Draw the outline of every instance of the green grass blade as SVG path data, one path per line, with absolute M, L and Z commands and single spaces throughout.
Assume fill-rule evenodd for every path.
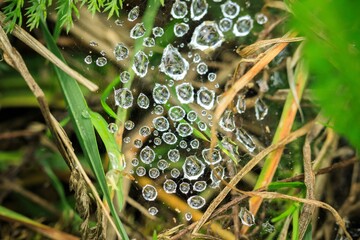
M 115 219 L 115 223 L 123 239 L 129 239 L 112 202 L 106 180 L 105 175 L 97 145 L 94 129 L 90 118 L 87 105 L 79 86 L 76 81 L 63 72 L 59 68 L 55 67 L 56 74 L 58 75 L 59 81 L 68 106 L 70 115 L 74 129 L 83 151 L 91 166 L 93 172 L 108 204 L 112 215 Z M 58 57 L 64 61 L 62 56 L 46 25 L 42 23 L 41 25 L 44 34 L 45 40 L 50 50 Z
M 268 191 L 275 191 L 282 188 L 298 188 L 305 189 L 305 184 L 302 182 L 273 182 L 268 185 Z

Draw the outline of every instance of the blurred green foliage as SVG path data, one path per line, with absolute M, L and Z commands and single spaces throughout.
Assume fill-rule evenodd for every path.
M 359 16 L 360 2 L 349 0 L 340 1 L 330 0 L 319 0 L 317 1 L 307 0 L 295 1 L 293 4 L 289 3 L 290 7 L 294 14 L 292 21 L 292 25 L 301 35 L 306 37 L 306 43 L 304 49 L 304 57 L 309 64 L 310 70 L 314 77 L 310 83 L 310 87 L 314 90 L 315 98 L 319 103 L 324 112 L 330 119 L 336 131 L 346 136 L 355 147 L 360 149 L 360 129 L 357 123 L 360 116 L 360 100 L 358 93 L 360 86 L 359 75 L 360 77 L 360 54 L 359 50 L 360 42 L 360 20 Z

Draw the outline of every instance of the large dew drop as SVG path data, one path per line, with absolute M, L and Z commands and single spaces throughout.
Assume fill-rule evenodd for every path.
M 130 21 L 134 21 L 138 18 L 140 11 L 139 6 L 135 6 L 134 8 L 129 11 L 128 16 L 128 20 Z
M 192 3 L 190 9 L 191 19 L 195 21 L 197 21 L 199 20 L 207 13 L 208 9 L 208 4 L 206 0 L 192 0 Z
M 240 10 L 240 6 L 236 3 L 229 0 L 228 1 L 221 5 L 221 9 L 224 16 L 225 17 L 232 19 L 234 19 L 239 14 Z
M 143 163 L 148 164 L 152 163 L 154 161 L 155 157 L 155 152 L 148 146 L 144 147 L 140 152 L 140 159 Z
M 176 19 L 180 19 L 185 17 L 188 12 L 187 6 L 186 2 L 177 0 L 172 6 L 171 13 L 172 16 Z
M 149 99 L 144 93 L 140 93 L 137 99 L 137 103 L 139 107 L 143 109 L 147 109 L 148 108 L 150 104 L 150 100 Z
M 171 193 L 175 193 L 176 191 L 177 185 L 173 180 L 169 179 L 167 179 L 163 184 L 163 188 L 165 192 L 170 194 Z
M 170 97 L 170 93 L 168 89 L 165 85 L 157 84 L 155 84 L 155 87 L 153 89 L 153 98 L 155 102 L 155 103 L 160 104 L 165 104 L 168 100 Z
M 193 155 L 186 158 L 184 163 L 182 167 L 183 169 L 184 174 L 184 178 L 186 178 L 190 180 L 197 180 L 204 172 L 205 168 L 205 164 L 204 164 L 194 155 Z
M 168 157 L 170 161 L 174 162 L 178 162 L 180 158 L 180 153 L 178 149 L 172 149 L 168 151 Z
M 137 39 L 144 36 L 146 31 L 145 27 L 143 23 L 138 23 L 131 29 L 130 33 L 130 37 L 134 39 Z
M 186 113 L 184 109 L 179 106 L 174 106 L 169 109 L 168 114 L 171 120 L 177 122 L 175 121 L 179 121 L 182 120 L 185 116 Z
M 228 132 L 232 132 L 234 131 L 236 126 L 235 125 L 235 120 L 233 112 L 230 110 L 226 110 L 220 120 L 219 124 L 222 129 Z
M 169 123 L 167 119 L 165 117 L 162 116 L 154 118 L 152 122 L 154 127 L 159 131 L 161 131 L 161 132 L 165 131 L 169 129 Z
M 160 176 L 160 172 L 159 169 L 155 168 L 151 168 L 150 170 L 149 168 L 149 172 L 148 174 L 150 178 L 155 179 L 159 177 Z
M 163 141 L 167 144 L 172 145 L 176 143 L 177 142 L 177 138 L 175 134 L 171 132 L 167 132 L 163 134 L 162 137 Z
M 255 223 L 255 219 L 253 214 L 247 209 L 243 207 L 241 207 L 241 209 L 238 215 L 243 225 L 250 226 L 254 225 Z
M 133 103 L 133 97 L 132 93 L 129 89 L 125 88 L 122 88 L 114 90 L 115 105 L 120 107 L 126 109 L 131 107 Z
M 193 185 L 193 190 L 197 192 L 201 192 L 205 190 L 207 185 L 208 184 L 204 181 L 196 181 Z
M 174 26 L 174 32 L 175 36 L 180 37 L 184 36 L 189 30 L 189 25 L 185 23 L 176 23 Z
M 257 120 L 260 121 L 264 119 L 268 112 L 268 108 L 266 104 L 261 100 L 263 99 L 258 98 L 255 103 L 255 107 L 254 105 L 255 111 L 255 115 Z
M 170 44 L 164 49 L 163 54 L 161 60 L 161 64 L 159 65 L 160 71 L 165 73 L 168 76 L 175 80 L 180 80 L 184 79 L 185 75 L 186 75 L 189 68 L 189 64 L 181 55 L 177 48 L 174 47 Z
M 140 77 L 144 77 L 146 74 L 148 69 L 149 61 L 148 57 L 147 56 L 143 51 L 140 51 L 136 53 L 134 57 L 134 62 L 132 68 L 136 75 L 137 75 Z
M 211 149 L 209 148 L 202 150 L 202 156 L 204 160 L 207 164 L 212 165 L 219 163 L 222 159 L 222 157 L 219 150 L 217 149 L 213 149 L 212 153 L 210 156 Z
M 148 184 L 144 186 L 142 190 L 142 194 L 145 200 L 150 201 L 154 201 L 156 199 L 157 195 L 157 191 L 155 187 L 151 185 Z
M 118 43 L 115 47 L 113 52 L 117 61 L 123 60 L 128 57 L 129 53 L 129 51 L 127 47 L 122 43 Z
M 248 151 L 253 152 L 256 146 L 251 137 L 245 130 L 241 128 L 237 128 L 236 131 L 236 139 L 245 146 Z
M 253 19 L 248 15 L 238 18 L 234 26 L 233 31 L 234 35 L 239 37 L 248 35 L 253 27 Z
M 192 134 L 193 130 L 192 126 L 188 123 L 184 122 L 186 123 L 181 123 L 177 126 L 176 131 L 178 132 L 179 136 L 184 137 L 190 136 Z
M 180 102 L 180 103 L 185 104 L 192 103 L 194 100 L 194 90 L 193 86 L 189 83 L 183 83 L 177 86 L 176 87 L 176 91 L 177 97 Z
M 220 20 L 219 23 L 219 27 L 222 32 L 226 32 L 230 30 L 232 27 L 233 23 L 231 19 L 228 18 L 224 18 Z
M 221 46 L 222 42 L 224 41 L 224 37 L 217 24 L 213 21 L 204 21 L 203 23 L 196 27 L 194 31 L 191 39 L 190 46 L 194 49 L 198 49 L 202 51 L 211 50 L 213 50 Z
M 205 199 L 201 196 L 194 195 L 196 196 L 192 196 L 187 199 L 187 202 L 190 207 L 194 209 L 198 209 L 202 208 L 205 204 L 206 203 Z
M 202 107 L 207 110 L 211 110 L 214 105 L 215 97 L 215 92 L 206 88 L 207 87 L 201 87 L 199 91 L 197 93 L 197 103 Z
M 189 192 L 190 188 L 190 184 L 186 182 L 182 182 L 179 186 L 179 190 L 184 194 L 187 194 Z

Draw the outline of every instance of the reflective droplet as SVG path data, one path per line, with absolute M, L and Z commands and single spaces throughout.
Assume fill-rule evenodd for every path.
M 199 63 L 201 60 L 201 56 L 197 53 L 195 53 L 193 58 L 193 62 L 195 63 Z
M 172 145 L 176 143 L 177 142 L 177 138 L 175 134 L 171 132 L 165 132 L 164 134 L 163 132 L 162 138 L 164 142 L 170 145 Z
M 90 55 L 88 55 L 84 58 L 84 62 L 87 64 L 91 64 L 92 62 L 92 56 Z
M 159 105 L 156 105 L 154 108 L 154 112 L 156 115 L 160 115 L 163 114 L 164 110 L 163 106 Z
M 228 1 L 221 5 L 221 9 L 224 16 L 225 17 L 232 19 L 234 19 L 239 14 L 240 10 L 240 6 L 236 3 L 229 0 Z
M 155 38 L 156 37 L 160 37 L 164 34 L 164 30 L 160 27 L 154 27 L 152 30 L 152 32 Z
M 193 190 L 197 192 L 201 192 L 205 190 L 207 185 L 205 181 L 196 181 L 193 185 Z
M 163 184 L 163 188 L 165 192 L 170 194 L 172 193 L 176 193 L 177 184 L 172 180 L 171 179 L 167 179 Z
M 190 207 L 194 209 L 198 209 L 202 208 L 205 204 L 206 203 L 205 199 L 201 196 L 194 195 L 196 196 L 192 196 L 187 199 L 187 202 Z
M 187 114 L 187 118 L 190 122 L 194 122 L 197 118 L 197 113 L 193 110 L 189 111 Z
M 193 33 L 190 44 L 189 45 L 194 49 L 198 49 L 202 51 L 211 50 L 213 50 L 220 46 L 224 40 L 224 37 L 218 26 L 215 22 L 211 21 L 204 21 L 203 23 L 196 27 Z
M 193 130 L 193 129 L 189 123 L 181 123 L 177 126 L 176 131 L 178 132 L 179 136 L 184 137 L 190 136 L 192 134 Z
M 149 173 L 148 173 L 150 178 L 155 179 L 159 177 L 160 176 L 160 172 L 159 169 L 155 168 L 151 168 L 149 169 Z
M 239 37 L 248 35 L 253 27 L 253 19 L 248 15 L 238 18 L 234 26 L 233 31 L 234 35 Z
M 198 64 L 197 67 L 197 71 L 199 75 L 203 75 L 207 73 L 208 69 L 208 66 L 203 62 L 202 62 Z
M 102 67 L 106 65 L 107 63 L 107 59 L 104 57 L 98 57 L 95 62 L 97 66 Z
M 155 207 L 153 206 L 149 208 L 148 211 L 150 215 L 154 216 L 158 213 L 158 209 Z
M 134 122 L 130 120 L 126 120 L 124 124 L 125 129 L 127 130 L 131 130 L 135 127 L 135 123 Z
M 143 46 L 148 47 L 154 47 L 155 45 L 155 39 L 151 37 L 146 37 L 143 42 Z
M 148 164 L 149 164 L 154 161 L 155 157 L 155 152 L 148 146 L 145 147 L 141 150 L 139 156 L 140 154 L 140 159 L 143 163 Z
M 149 99 L 145 94 L 141 93 L 140 93 L 137 99 L 137 103 L 139 107 L 143 109 L 147 109 L 148 108 L 150 104 L 150 100 Z
M 181 140 L 179 143 L 179 147 L 183 149 L 185 149 L 187 146 L 187 142 L 185 140 Z
M 208 79 L 210 82 L 214 82 L 215 81 L 217 76 L 216 73 L 212 73 L 212 72 L 208 74 Z
M 186 212 L 184 216 L 186 221 L 190 221 L 192 218 L 192 214 L 189 212 L 187 212 L 187 214 Z
M 210 175 L 210 178 L 212 182 L 211 184 L 213 189 L 214 188 L 218 187 L 221 181 L 224 177 L 225 174 L 224 169 L 222 166 L 217 166 L 213 168 Z
M 176 19 L 180 19 L 185 17 L 188 12 L 187 6 L 186 2 L 177 0 L 177 2 L 176 0 L 172 6 L 171 13 L 171 15 Z
M 230 110 L 226 110 L 223 114 L 220 120 L 219 125 L 222 129 L 228 132 L 232 132 L 234 131 L 236 126 L 235 125 L 235 120 L 233 112 Z
M 206 0 L 192 0 L 192 3 L 190 9 L 190 15 L 192 20 L 197 21 L 201 19 L 207 12 L 208 8 L 208 5 Z
M 174 26 L 174 32 L 175 36 L 180 37 L 184 36 L 189 30 L 189 25 L 185 23 L 176 23 Z
M 155 145 L 161 145 L 162 141 L 161 138 L 157 137 L 156 138 L 155 137 L 153 141 Z
M 124 143 L 130 143 L 131 139 L 130 137 L 125 137 L 123 140 Z
M 170 93 L 168 89 L 165 85 L 158 84 L 156 83 L 152 93 L 155 103 L 159 104 L 163 104 L 167 103 L 167 102 L 170 97 Z
M 236 139 L 242 144 L 243 144 L 248 151 L 253 152 L 256 147 L 256 146 L 251 137 L 245 130 L 241 128 L 237 128 L 236 131 Z
M 137 38 L 143 37 L 146 31 L 145 27 L 143 23 L 138 23 L 131 29 L 130 33 L 130 37 L 134 39 L 139 39 Z
M 90 114 L 89 114 L 88 110 L 85 109 L 81 112 L 81 116 L 86 119 L 89 119 L 90 118 Z
M 108 131 L 113 134 L 117 132 L 118 130 L 118 126 L 114 123 L 109 123 L 107 127 Z
M 219 27 L 222 32 L 228 32 L 232 27 L 233 23 L 231 19 L 227 18 L 224 18 L 220 20 L 219 23 Z
M 246 108 L 246 103 L 245 96 L 243 95 L 239 95 L 236 103 L 236 108 L 238 113 L 241 114 L 245 112 Z
M 261 25 L 265 24 L 268 20 L 267 16 L 262 13 L 256 13 L 255 16 L 256 22 Z
M 190 143 L 191 148 L 194 149 L 198 149 L 198 148 L 200 144 L 199 140 L 195 139 L 193 139 Z
M 168 151 L 168 157 L 170 161 L 174 162 L 178 162 L 180 158 L 180 154 L 179 150 L 175 149 L 172 149 Z
M 199 91 L 197 93 L 197 103 L 202 107 L 207 110 L 211 110 L 214 105 L 215 99 L 215 92 L 212 90 L 210 90 L 205 87 L 201 87 Z
M 146 169 L 143 167 L 141 166 L 136 169 L 136 174 L 140 177 L 145 175 L 146 173 Z
M 184 109 L 179 106 L 174 106 L 169 109 L 168 114 L 171 120 L 177 122 L 175 121 L 179 121 L 182 120 L 185 116 L 186 113 Z
M 201 121 L 200 122 L 199 120 L 198 125 L 199 130 L 204 131 L 208 128 L 207 127 L 206 123 L 205 123 Z
M 140 77 L 144 77 L 146 74 L 148 69 L 149 61 L 148 57 L 147 56 L 143 51 L 140 51 L 136 53 L 134 57 L 134 62 L 132 68 L 136 75 Z
M 127 58 L 129 54 L 129 50 L 128 49 L 123 43 L 118 43 L 115 47 L 113 52 L 117 61 L 123 60 Z
M 140 139 L 135 139 L 134 142 L 134 146 L 137 148 L 141 148 L 143 144 L 142 140 Z
M 119 19 L 116 19 L 114 23 L 115 23 L 115 25 L 119 26 L 123 26 L 123 21 Z
M 182 167 L 183 169 L 184 174 L 184 178 L 186 178 L 190 180 L 196 180 L 203 174 L 205 169 L 205 165 L 194 155 L 193 155 L 186 158 L 184 163 Z
M 178 178 L 180 175 L 180 171 L 178 169 L 174 168 L 173 168 L 170 173 L 171 175 L 171 177 L 176 178 Z
M 159 131 L 165 131 L 169 129 L 169 123 L 167 119 L 165 117 L 162 116 L 154 118 L 152 122 L 154 127 Z
M 212 152 L 212 154 L 210 157 L 210 148 L 207 148 L 202 150 L 202 156 L 205 162 L 210 165 L 214 165 L 218 163 L 222 160 L 222 157 L 219 150 L 215 148 Z
M 267 222 L 262 223 L 262 230 L 268 233 L 271 233 L 275 231 L 275 227 L 271 224 L 270 225 L 269 221 L 265 221 Z
M 119 88 L 121 89 L 114 90 L 115 105 L 120 107 L 126 109 L 131 107 L 133 103 L 133 97 L 132 93 L 129 89 L 125 88 Z
M 139 162 L 140 161 L 136 158 L 133 158 L 131 161 L 131 165 L 135 167 L 138 166 Z
M 140 11 L 139 6 L 136 6 L 130 10 L 128 14 L 128 20 L 132 22 L 133 21 L 135 21 L 138 17 L 140 13 Z
M 187 194 L 189 192 L 190 188 L 190 184 L 186 182 L 182 182 L 179 186 L 179 190 L 184 194 Z
M 242 206 L 238 215 L 243 225 L 250 226 L 254 225 L 255 223 L 255 219 L 253 214 L 247 209 L 243 207 Z
M 175 80 L 180 80 L 184 79 L 185 75 L 186 75 L 189 68 L 189 64 L 181 55 L 177 48 L 174 47 L 170 44 L 164 49 L 163 54 L 161 60 L 161 64 L 159 65 L 160 71 L 165 73 L 168 76 Z
M 255 111 L 255 115 L 257 120 L 260 121 L 264 119 L 268 112 L 268 106 L 261 100 L 263 99 L 258 98 L 255 103 L 255 107 L 254 105 Z
M 192 103 L 194 100 L 194 90 L 193 86 L 189 83 L 183 83 L 177 86 L 176 87 L 176 91 L 177 97 L 180 102 L 180 103 L 185 104 Z
M 155 187 L 151 185 L 148 184 L 144 186 L 142 190 L 142 194 L 145 200 L 150 201 L 154 201 L 156 199 L 157 195 L 157 191 Z
M 140 135 L 145 137 L 150 135 L 151 133 L 151 131 L 149 127 L 148 126 L 144 126 L 139 129 L 139 133 Z

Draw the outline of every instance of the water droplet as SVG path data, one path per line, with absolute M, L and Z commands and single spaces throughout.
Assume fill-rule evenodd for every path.
M 172 149 L 168 151 L 168 157 L 170 161 L 174 162 L 178 162 L 180 158 L 180 154 L 179 150 L 175 149 Z
M 218 163 L 222 160 L 222 157 L 219 150 L 217 149 L 213 149 L 212 156 L 210 156 L 210 148 L 207 148 L 202 150 L 202 156 L 205 162 L 210 165 L 214 165 Z
M 194 155 L 193 155 L 186 158 L 184 163 L 182 167 L 183 169 L 184 174 L 184 178 L 186 178 L 190 180 L 196 180 L 203 174 L 205 169 L 205 165 Z
M 136 158 L 133 158 L 131 161 L 131 165 L 135 167 L 138 166 L 139 162 L 140 161 Z
M 271 233 L 275 231 L 275 227 L 271 224 L 270 225 L 269 221 L 265 221 L 267 222 L 262 223 L 262 230 L 268 233 Z
M 245 15 L 237 19 L 237 20 L 234 26 L 233 31 L 234 35 L 239 37 L 248 35 L 253 27 L 253 20 L 249 15 Z
M 90 55 L 88 55 L 84 58 L 84 62 L 87 64 L 91 64 L 92 62 L 92 56 Z
M 228 1 L 221 5 L 221 9 L 224 16 L 225 17 L 232 19 L 234 19 L 239 14 L 240 10 L 240 6 L 236 3 L 229 0 Z
M 204 181 L 196 181 L 193 185 L 193 190 L 197 192 L 201 192 L 205 190 L 207 185 L 208 184 Z
M 98 57 L 95 62 L 97 66 L 102 67 L 106 65 L 107 63 L 107 59 L 104 57 Z
M 227 18 L 224 18 L 220 20 L 219 23 L 219 27 L 222 32 L 228 32 L 232 27 L 233 23 L 231 19 Z
M 214 82 L 215 81 L 217 76 L 216 73 L 212 73 L 212 72 L 208 74 L 208 79 L 210 82 Z
M 138 23 L 131 29 L 130 33 L 130 37 L 134 39 L 139 39 L 137 38 L 143 37 L 146 31 L 145 27 L 143 23 Z
M 90 118 L 90 114 L 89 114 L 88 110 L 84 109 L 86 110 L 84 110 L 81 112 L 81 116 L 86 119 L 89 119 Z
M 193 110 L 189 111 L 187 114 L 187 118 L 190 122 L 194 122 L 197 118 L 197 113 Z
M 197 53 L 195 53 L 193 58 L 193 62 L 195 63 L 199 63 L 201 60 L 201 56 Z
M 158 117 L 154 118 L 152 122 L 154 127 L 159 131 L 165 131 L 169 129 L 169 123 L 167 119 L 163 116 Z
M 198 64 L 197 67 L 197 71 L 199 75 L 203 75 L 207 73 L 208 69 L 208 66 L 203 62 L 202 62 Z
M 119 19 L 116 19 L 114 23 L 115 23 L 115 25 L 119 26 L 123 26 L 123 21 Z
M 163 106 L 159 105 L 156 105 L 154 109 L 154 113 L 157 115 L 159 115 L 163 114 L 164 110 Z
M 268 106 L 261 100 L 263 99 L 258 98 L 255 103 L 255 107 L 254 105 L 255 111 L 255 115 L 257 120 L 260 121 L 264 119 L 268 112 Z
M 190 136 L 192 134 L 193 130 L 193 129 L 189 123 L 181 123 L 177 126 L 176 131 L 178 132 L 179 136 L 184 137 Z
M 160 27 L 154 27 L 152 30 L 152 32 L 155 38 L 156 37 L 160 37 L 164 34 L 164 30 Z
M 147 109 L 148 108 L 150 104 L 150 100 L 149 99 L 145 94 L 141 93 L 140 93 L 137 99 L 137 103 L 139 107 L 143 109 Z
M 200 122 L 199 120 L 198 125 L 199 130 L 204 131 L 208 128 L 207 127 L 206 123 L 205 123 L 201 121 Z
M 89 42 L 89 45 L 95 47 L 93 46 L 98 46 L 98 43 L 96 41 L 92 40 Z
M 128 16 L 128 20 L 132 22 L 133 21 L 135 21 L 138 17 L 140 13 L 140 11 L 139 6 L 135 6 L 134 8 L 129 11 Z
M 131 107 L 133 103 L 133 96 L 130 90 L 126 88 L 119 88 L 121 89 L 114 90 L 115 105 L 120 107 L 126 109 Z
M 142 190 L 142 194 L 145 200 L 150 201 L 154 201 L 156 199 L 157 195 L 157 191 L 155 187 L 151 185 L 148 184 L 144 186 Z
M 177 0 L 172 6 L 171 13 L 171 14 L 175 19 L 179 19 L 183 18 L 187 15 L 188 11 L 186 2 Z
M 232 132 L 234 131 L 236 126 L 235 125 L 235 120 L 233 112 L 230 110 L 226 110 L 223 114 L 220 120 L 219 125 L 222 129 L 228 132 Z
M 163 188 L 165 192 L 170 194 L 172 193 L 176 193 L 177 184 L 172 180 L 171 179 L 167 179 L 163 184 Z
M 168 76 L 175 80 L 180 80 L 184 79 L 185 75 L 186 75 L 189 68 L 189 64 L 181 55 L 177 48 L 173 47 L 170 43 L 169 45 L 167 45 L 163 52 L 163 54 L 161 60 L 161 64 L 159 65 L 160 71 L 165 73 Z
M 256 13 L 255 16 L 256 22 L 261 25 L 265 24 L 268 20 L 267 16 L 262 13 Z
M 187 194 L 189 192 L 190 188 L 190 184 L 186 182 L 182 182 L 179 186 L 179 190 L 184 194 Z
M 201 196 L 194 195 L 196 196 L 192 196 L 187 199 L 187 202 L 190 207 L 194 209 L 198 209 L 202 208 L 205 204 L 206 203 L 205 199 Z
M 185 213 L 185 216 L 184 214 L 186 221 L 190 221 L 192 218 L 192 214 L 190 212 L 186 212 L 188 213 Z
M 187 142 L 185 140 L 181 140 L 179 143 L 179 147 L 183 149 L 185 149 L 187 146 Z
M 113 134 L 117 132 L 118 130 L 118 126 L 114 123 L 109 123 L 107 127 L 108 131 Z
M 147 56 L 143 51 L 140 51 L 136 53 L 134 57 L 134 62 L 132 68 L 136 75 L 137 75 L 140 77 L 144 77 L 146 74 L 148 69 L 149 61 L 148 57 Z
M 238 215 L 241 220 L 242 224 L 247 226 L 251 226 L 255 224 L 255 219 L 253 214 L 247 209 L 243 207 L 242 206 Z
M 190 9 L 190 15 L 192 20 L 197 21 L 201 19 L 207 12 L 208 8 L 208 5 L 206 0 L 192 0 L 192 3 Z
M 155 168 L 151 168 L 149 169 L 149 173 L 148 173 L 150 178 L 155 179 L 159 177 L 160 176 L 160 172 L 159 169 Z
M 153 206 L 149 208 L 148 211 L 150 215 L 154 216 L 158 213 L 158 209 L 155 207 Z
M 224 37 L 218 26 L 215 22 L 211 21 L 204 21 L 203 23 L 196 27 L 194 31 L 191 39 L 190 46 L 194 49 L 198 49 L 202 51 L 211 50 L 213 50 L 220 46 L 224 40 Z
M 146 37 L 143 42 L 143 46 L 148 47 L 154 47 L 155 45 L 155 39 L 151 37 Z
M 194 149 L 198 149 L 198 148 L 200 144 L 199 140 L 195 139 L 193 139 L 190 143 L 191 148 Z
M 236 108 L 238 113 L 241 114 L 245 112 L 246 108 L 246 103 L 245 96 L 243 95 L 239 95 L 236 103 Z
M 174 168 L 173 168 L 170 173 L 171 175 L 171 177 L 176 178 L 178 178 L 180 175 L 180 171 L 178 169 Z
M 197 103 L 202 107 L 207 110 L 209 110 L 214 106 L 215 96 L 215 92 L 212 90 L 210 90 L 205 87 L 201 87 L 199 91 L 197 93 Z
M 126 122 L 125 120 L 124 126 L 126 130 L 131 130 L 135 127 L 135 123 L 133 121 L 129 120 L 127 120 Z
M 134 142 L 134 146 L 137 148 L 141 148 L 143 144 L 142 140 L 140 139 L 135 139 Z
M 224 169 L 222 166 L 217 166 L 213 168 L 210 175 L 210 178 L 212 182 L 211 184 L 213 189 L 214 188 L 218 187 L 221 181 L 224 177 L 225 174 Z
M 123 140 L 124 143 L 130 143 L 131 139 L 130 137 L 125 137 Z
M 176 23 L 174 26 L 174 32 L 175 36 L 180 37 L 184 36 L 189 30 L 189 25 L 185 23 Z
M 194 100 L 194 90 L 193 86 L 189 83 L 183 83 L 177 86 L 176 87 L 176 91 L 177 97 L 180 102 L 180 103 L 185 104 L 192 103 Z
M 248 151 L 253 152 L 256 147 L 256 146 L 251 137 L 245 130 L 241 128 L 237 128 L 236 131 L 236 138 L 239 142 L 245 146 Z
M 155 152 L 148 146 L 145 147 L 141 150 L 139 156 L 140 154 L 140 159 L 143 163 L 148 164 L 149 164 L 154 161 L 155 157 Z
M 146 169 L 143 167 L 141 166 L 136 169 L 136 174 L 140 177 L 145 175 L 146 173 Z
M 168 89 L 165 85 L 157 84 L 156 83 L 152 93 L 155 103 L 160 104 L 165 104 L 168 100 L 170 97 L 170 93 Z
M 177 142 L 177 138 L 175 134 L 171 132 L 167 132 L 163 134 L 162 137 L 163 141 L 168 144 L 171 145 L 175 144 Z
M 129 54 L 129 49 L 122 43 L 118 43 L 115 47 L 113 52 L 117 61 L 123 60 L 127 58 Z
M 186 113 L 184 109 L 179 106 L 174 106 L 169 109 L 168 114 L 171 120 L 177 122 L 175 121 L 179 121 L 182 120 L 185 116 Z

